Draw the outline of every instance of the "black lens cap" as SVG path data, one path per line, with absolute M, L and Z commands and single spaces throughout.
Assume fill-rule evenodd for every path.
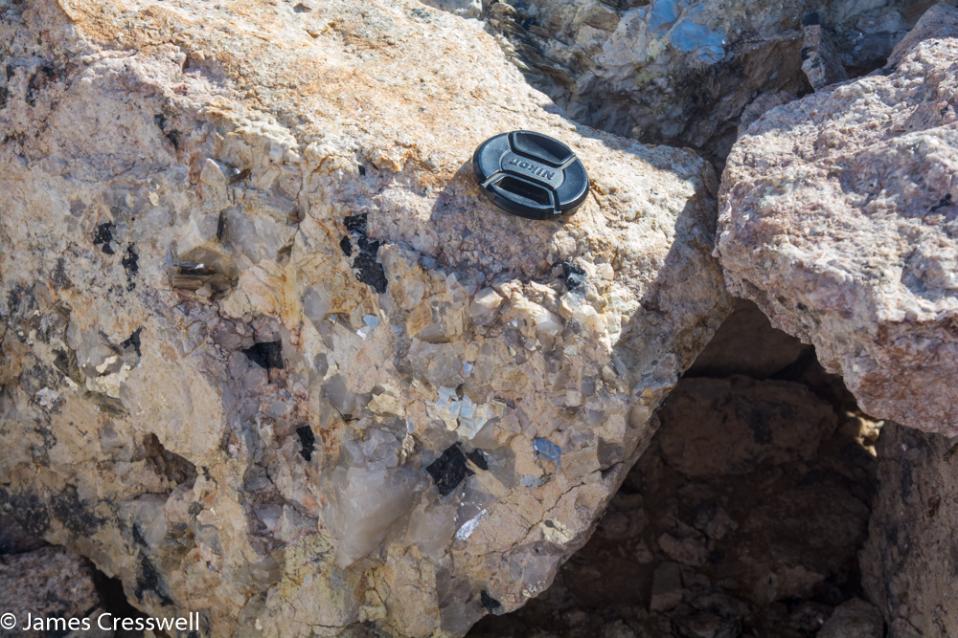
M 573 211 L 585 200 L 589 190 L 588 176 L 582 163 L 567 145 L 542 133 L 520 130 L 497 135 L 483 142 L 476 150 L 473 156 L 474 171 L 479 184 L 497 206 L 513 214 L 530 219 L 553 219 Z

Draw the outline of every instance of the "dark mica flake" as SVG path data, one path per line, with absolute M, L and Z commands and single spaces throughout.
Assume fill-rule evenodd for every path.
M 944 208 L 951 206 L 953 202 L 952 197 L 950 193 L 946 193 L 939 201 L 937 204 L 930 208 L 929 212 L 934 213 Z
M 482 470 L 488 470 L 488 464 L 485 456 L 481 449 L 475 449 L 467 454 L 468 459 L 477 467 Z
M 817 26 L 821 25 L 821 18 L 818 12 L 812 11 L 805 14 L 802 19 L 802 26 Z
M 313 452 L 315 449 L 315 436 L 309 425 L 302 425 L 295 430 L 299 438 L 301 446 L 300 453 L 303 458 L 307 461 L 311 461 Z
M 173 601 L 166 592 L 159 574 L 152 562 L 146 555 L 141 553 L 140 558 L 140 568 L 136 580 L 136 584 L 134 593 L 138 601 L 142 602 L 144 593 L 148 591 L 153 591 L 163 605 L 172 605 Z
M 231 174 L 228 181 L 231 185 L 239 183 L 244 181 L 248 179 L 251 175 L 251 169 L 247 168 L 243 169 L 239 169 L 235 167 L 231 167 Z
M 561 265 L 563 272 L 563 277 L 566 288 L 570 290 L 575 290 L 581 287 L 585 284 L 586 274 L 583 269 L 568 261 L 563 261 Z
M 378 251 L 382 244 L 380 241 L 368 239 L 368 226 L 366 214 L 346 216 L 343 221 L 349 234 L 358 248 L 358 252 L 353 259 L 352 266 L 357 279 L 373 288 L 379 294 L 385 293 L 388 283 L 383 266 L 377 259 Z M 353 256 L 352 242 L 345 236 L 340 243 L 341 250 L 348 256 Z
M 350 240 L 348 236 L 343 236 L 340 241 L 339 245 L 344 255 L 348 257 L 352 255 L 352 245 Z
M 92 536 L 103 523 L 103 519 L 96 515 L 91 504 L 86 502 L 81 499 L 75 486 L 69 484 L 62 491 L 51 498 L 52 511 L 55 518 L 59 520 L 68 530 L 79 536 Z
M 66 264 L 65 260 L 62 256 L 57 259 L 51 278 L 51 281 L 57 289 L 67 289 L 72 287 L 72 282 L 66 272 Z
M 135 352 L 137 356 L 141 356 L 141 341 L 142 327 L 139 327 L 125 340 L 121 344 L 122 347 L 126 349 L 132 348 Z
M 107 254 L 113 255 L 115 251 L 111 245 L 113 238 L 113 233 L 116 225 L 112 222 L 105 222 L 98 225 L 95 230 L 93 238 L 93 244 L 100 246 L 102 251 Z
M 165 115 L 161 113 L 154 115 L 154 122 L 174 148 L 177 151 L 179 147 L 180 135 L 179 131 L 171 129 L 167 130 L 167 119 Z
M 282 357 L 282 346 L 280 341 L 275 341 L 271 342 L 259 342 L 248 348 L 242 351 L 250 361 L 265 369 L 280 369 L 284 368 L 284 363 Z
M 57 78 L 57 72 L 55 68 L 49 64 L 43 64 L 33 73 L 28 81 L 25 97 L 26 102 L 32 107 L 36 106 L 38 94 L 47 86 L 49 82 Z
M 480 592 L 480 600 L 483 607 L 489 612 L 496 613 L 502 606 L 500 602 L 489 594 L 485 589 Z
M 121 261 L 121 263 L 125 270 L 127 275 L 127 290 L 132 291 L 136 285 L 134 280 L 138 272 L 139 267 L 138 264 L 139 256 L 134 244 L 129 244 L 127 248 L 126 254 Z
M 358 215 L 351 215 L 344 218 L 344 224 L 348 232 L 358 235 L 365 236 L 367 233 L 367 214 L 360 214 Z
M 455 489 L 472 471 L 466 466 L 466 457 L 458 445 L 454 444 L 446 449 L 441 456 L 431 463 L 426 469 L 433 479 L 441 496 L 445 496 Z

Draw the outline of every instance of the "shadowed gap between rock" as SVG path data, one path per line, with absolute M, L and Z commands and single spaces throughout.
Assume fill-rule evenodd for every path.
M 880 425 L 861 413 L 839 379 L 821 369 L 811 348 L 772 327 L 754 304 L 742 301 L 659 410 L 660 429 L 611 502 L 590 541 L 564 565 L 551 588 L 516 612 L 498 617 L 495 609 L 468 634 L 474 638 L 519 637 L 687 638 L 884 636 L 884 625 L 879 610 L 864 600 L 858 554 L 866 540 L 877 467 L 874 447 Z

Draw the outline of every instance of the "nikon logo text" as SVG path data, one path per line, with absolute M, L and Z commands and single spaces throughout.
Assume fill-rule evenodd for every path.
M 508 161 L 508 165 L 518 167 L 524 171 L 536 176 L 545 178 L 547 180 L 553 179 L 556 171 L 550 170 L 526 160 L 513 157 Z
M 538 181 L 548 184 L 553 188 L 557 188 L 563 181 L 564 176 L 561 170 L 540 163 L 511 152 L 507 152 L 500 162 L 503 169 L 522 175 L 534 178 Z

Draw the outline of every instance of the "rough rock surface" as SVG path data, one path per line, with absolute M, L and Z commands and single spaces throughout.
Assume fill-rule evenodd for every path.
M 102 613 L 99 608 L 100 600 L 94 584 L 92 571 L 85 560 L 60 547 L 49 546 L 23 553 L 0 555 L 0 612 L 14 614 L 19 627 L 30 626 L 35 628 L 28 631 L 0 631 L 0 636 L 56 636 L 71 635 L 67 627 L 52 625 L 49 631 L 37 628 L 31 621 L 31 617 L 42 619 L 81 619 Z M 91 626 L 96 627 L 96 622 L 91 620 Z
M 931 0 L 828 0 L 821 2 L 794 0 L 622 0 L 615 2 L 598 0 L 510 0 L 489 4 L 486 14 L 491 25 L 506 36 L 510 49 L 536 82 L 575 118 L 603 129 L 649 141 L 661 141 L 704 149 L 713 158 L 722 159 L 735 138 L 738 119 L 753 101 L 765 94 L 785 93 L 792 96 L 810 91 L 808 77 L 815 86 L 822 79 L 839 79 L 846 69 L 855 74 L 878 67 Z
M 222 637 L 247 626 L 260 635 L 336 635 L 369 631 L 408 636 L 461 635 L 483 613 L 512 610 L 547 587 L 560 563 L 586 539 L 597 517 L 652 434 L 651 414 L 728 311 L 720 273 L 711 256 L 714 204 L 709 166 L 690 152 L 623 141 L 564 121 L 545 96 L 531 89 L 480 24 L 409 2 L 257 2 L 40 0 L 0 4 L 0 181 L 4 210 L 1 220 L 0 501 L 29 532 L 73 548 L 122 581 L 131 603 L 151 613 L 198 610 L 210 634 Z M 502 213 L 481 198 L 468 165 L 473 147 L 493 133 L 522 127 L 540 129 L 573 145 L 590 169 L 594 194 L 567 223 L 532 223 Z
M 810 85 L 817 90 L 834 83 L 847 79 L 846 72 L 841 62 L 841 57 L 835 46 L 829 33 L 819 22 L 816 16 L 806 21 L 803 27 L 802 68 Z
M 41 537 L 29 531 L 19 524 L 7 508 L 1 508 L 0 513 L 0 555 L 28 552 L 45 546 L 46 544 Z
M 755 301 L 775 326 L 814 345 L 825 368 L 840 373 L 866 413 L 914 427 L 953 435 L 958 433 L 958 406 L 953 379 L 958 375 L 958 165 L 958 9 L 941 5 L 930 10 L 879 72 L 773 109 L 751 125 L 730 154 L 721 189 L 719 254 L 730 290 Z
M 661 428 L 613 500 L 593 537 L 562 569 L 550 591 L 509 617 L 484 619 L 470 637 L 657 638 L 809 637 L 882 638 L 884 626 L 876 608 L 855 598 L 861 594 L 857 554 L 866 537 L 871 492 L 877 463 L 867 447 L 874 435 L 874 423 L 839 411 L 820 395 L 814 364 L 793 380 L 757 380 L 744 377 L 683 379 L 660 409 Z
M 870 524 L 869 540 L 862 555 L 863 581 L 869 598 L 877 603 L 889 624 L 889 638 L 944 638 L 958 635 L 958 549 L 955 542 L 955 530 L 958 523 L 958 441 L 889 423 L 883 427 L 878 446 L 879 458 L 879 487 Z

